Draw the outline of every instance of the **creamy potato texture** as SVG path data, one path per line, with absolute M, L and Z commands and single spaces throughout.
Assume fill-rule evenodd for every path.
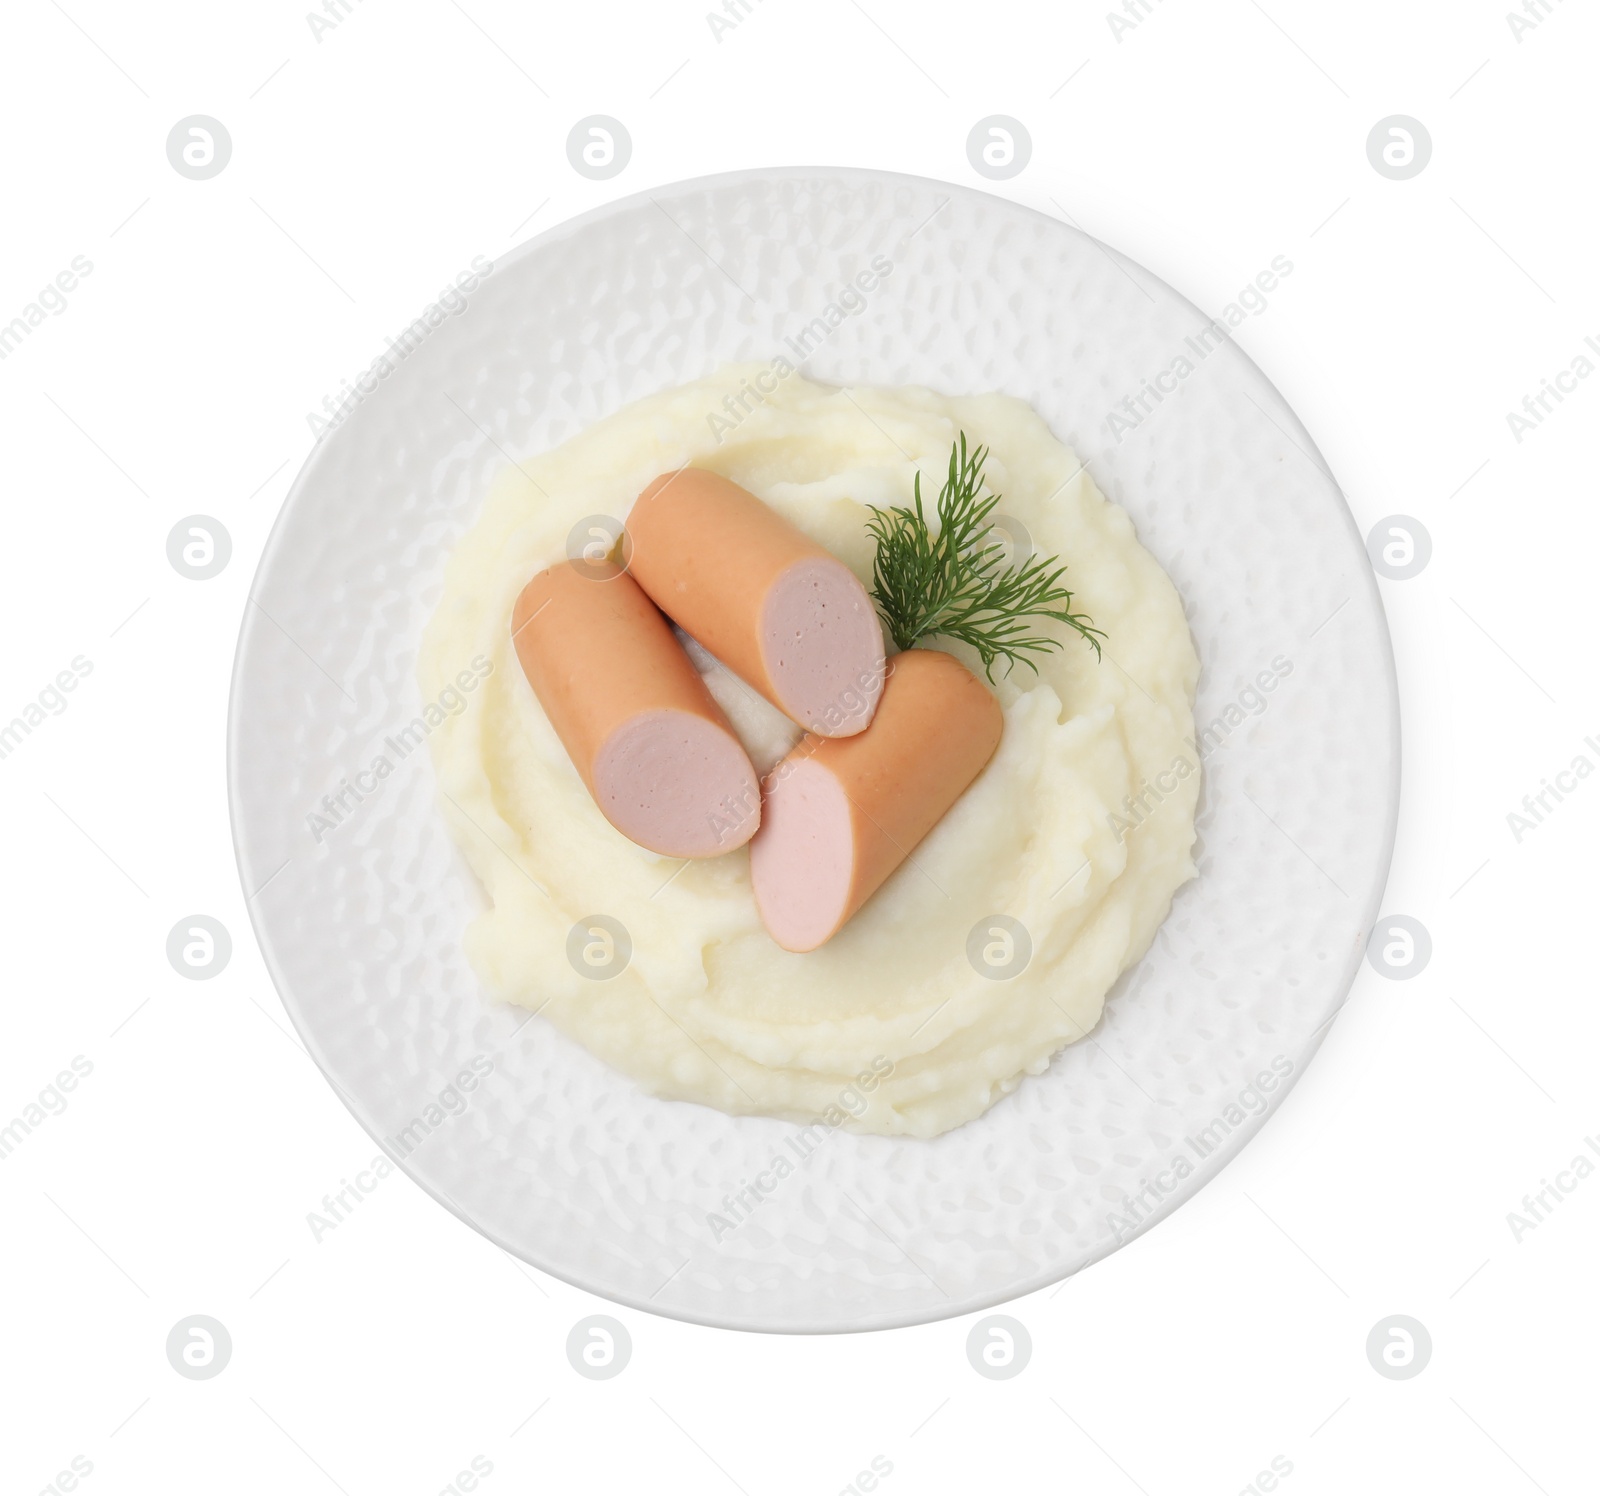
M 651 1092 L 738 1112 L 831 1122 L 867 1132 L 930 1137 L 975 1118 L 1097 1024 L 1108 988 L 1148 947 L 1178 887 L 1191 877 L 1199 760 L 1191 746 L 1197 661 L 1177 591 L 1117 508 L 1025 402 L 997 394 L 952 399 L 920 388 L 838 390 L 748 365 L 640 401 L 496 480 L 479 519 L 448 560 L 443 596 L 422 640 L 422 697 L 431 700 L 478 654 L 494 664 L 482 686 L 430 736 L 445 818 L 492 903 L 466 933 L 468 958 L 496 998 L 530 1007 Z M 1066 628 L 1061 650 L 999 678 L 1005 732 L 993 761 L 911 857 L 838 935 L 816 952 L 787 954 L 763 930 L 752 898 L 747 850 L 684 864 L 632 845 L 601 816 L 528 686 L 508 635 L 513 602 L 532 573 L 565 557 L 570 531 L 587 515 L 623 516 L 651 478 L 688 462 L 743 484 L 871 582 L 867 505 L 909 504 L 918 468 L 930 513 L 959 431 L 991 448 L 986 484 L 1041 554 L 1061 557 L 1076 602 L 1108 636 L 1104 661 Z M 761 772 L 798 740 L 799 730 L 698 649 L 691 651 Z M 632 945 L 624 970 L 600 981 L 579 973 L 585 957 L 604 966 L 613 936 L 581 934 L 568 955 L 573 927 L 599 914 L 620 922 Z M 760 374 L 771 391 L 731 428 L 724 398 Z M 978 968 L 1007 965 L 1017 944 L 995 915 L 1020 924 L 1032 952 L 1020 973 L 996 979 Z M 950 649 L 982 676 L 971 652 Z

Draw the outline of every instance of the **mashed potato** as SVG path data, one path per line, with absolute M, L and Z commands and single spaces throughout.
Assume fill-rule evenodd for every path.
M 447 565 L 443 597 L 424 635 L 419 668 L 423 698 L 432 700 L 479 654 L 493 662 L 485 682 L 431 736 L 443 814 L 492 903 L 466 933 L 467 955 L 495 997 L 531 1008 L 653 1093 L 719 1108 L 926 1138 L 973 1119 L 1097 1023 L 1112 982 L 1147 949 L 1178 887 L 1191 877 L 1199 759 L 1191 745 L 1197 661 L 1178 594 L 1121 509 L 1110 503 L 1027 404 L 1002 395 L 948 398 L 920 388 L 834 390 L 764 365 L 730 367 L 711 378 L 642 400 L 501 477 Z M 752 897 L 747 850 L 686 864 L 629 843 L 599 813 L 527 684 L 508 636 L 513 602 L 531 574 L 565 556 L 572 527 L 589 515 L 623 516 L 650 478 L 687 462 L 722 473 L 753 491 L 871 582 L 867 505 L 908 504 L 919 467 L 926 500 L 937 495 L 957 432 L 990 446 L 986 483 L 1038 553 L 1062 558 L 1076 602 L 1108 636 L 1103 662 L 1069 629 L 1061 650 L 1000 680 L 1005 730 L 994 760 L 913 855 L 829 944 L 809 954 L 784 953 L 763 930 Z M 694 656 L 761 771 L 788 751 L 799 731 L 701 651 Z M 759 383 L 764 400 L 732 400 Z

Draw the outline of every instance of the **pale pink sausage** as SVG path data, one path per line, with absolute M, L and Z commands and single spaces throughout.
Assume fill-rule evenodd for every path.
M 859 910 L 959 798 L 992 757 L 1001 737 L 1004 715 L 989 689 L 948 653 L 917 648 L 894 657 L 874 722 L 858 736 L 829 740 L 808 735 L 765 780 L 761 827 L 750 845 L 752 883 L 759 913 L 772 938 L 785 949 L 803 953 L 824 944 Z
M 536 575 L 519 596 L 512 616 L 513 643 L 529 683 L 600 810 L 619 831 L 640 845 L 669 857 L 713 857 L 746 843 L 759 825 L 759 784 L 749 758 L 662 614 L 627 574 L 613 569 L 598 577 L 593 566 L 563 563 Z
M 882 631 L 870 597 L 850 569 L 753 495 L 719 474 L 687 468 L 654 480 L 641 494 L 626 522 L 631 543 L 630 572 L 661 609 L 686 632 L 798 724 L 824 737 L 842 737 L 861 732 L 871 720 L 882 691 L 884 652 Z

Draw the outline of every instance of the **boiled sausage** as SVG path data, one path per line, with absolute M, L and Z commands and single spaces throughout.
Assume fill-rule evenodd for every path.
M 515 647 L 528 681 L 600 810 L 619 831 L 640 845 L 669 857 L 713 857 L 746 843 L 759 825 L 759 784 L 750 760 L 660 611 L 624 571 L 565 562 L 535 575 L 519 596 L 511 618 Z
M 875 717 L 864 733 L 845 739 L 806 738 L 770 772 L 765 783 L 761 827 L 750 845 L 751 873 L 758 910 L 769 933 L 785 949 L 802 953 L 824 944 L 863 905 L 951 807 L 990 760 L 1001 738 L 1003 718 L 999 703 L 983 684 L 947 652 L 915 648 L 894 657 Z
M 631 548 L 629 571 L 659 607 L 686 632 L 799 725 L 823 737 L 843 737 L 862 732 L 871 720 L 882 691 L 884 652 L 882 631 L 869 595 L 849 568 L 753 495 L 720 475 L 690 467 L 654 480 L 641 494 L 626 522 Z

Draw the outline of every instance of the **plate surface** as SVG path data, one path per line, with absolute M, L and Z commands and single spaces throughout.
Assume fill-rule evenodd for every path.
M 1350 988 L 1388 871 L 1398 799 L 1398 705 L 1391 648 L 1373 574 L 1349 510 L 1309 437 L 1263 374 L 1194 307 L 1149 273 L 1066 225 L 989 195 L 920 179 L 849 169 L 792 169 L 704 178 L 610 205 L 521 245 L 411 349 L 313 450 L 269 538 L 241 630 L 230 704 L 228 790 L 241 877 L 267 964 L 300 1035 L 353 1113 L 422 1186 L 486 1236 L 536 1266 L 620 1303 L 709 1324 L 754 1330 L 844 1331 L 904 1325 L 976 1310 L 1043 1286 L 1108 1254 L 1193 1194 L 1244 1144 L 1304 1069 Z M 1114 988 L 1101 1026 L 980 1119 L 931 1142 L 833 1134 L 730 1235 L 709 1219 L 786 1149 L 797 1127 L 651 1098 L 536 1018 L 489 1001 L 463 957 L 460 936 L 482 899 L 439 819 L 426 750 L 402 755 L 384 741 L 419 714 L 416 643 L 440 593 L 443 560 L 506 462 L 548 448 L 634 399 L 734 361 L 776 357 L 880 254 L 893 271 L 804 363 L 808 377 L 836 384 L 923 384 L 951 394 L 999 390 L 1028 400 L 1122 506 L 1182 594 L 1203 665 L 1196 713 L 1204 759 L 1196 880 L 1182 889 L 1150 952 Z M 326 798 L 343 796 L 337 827 L 312 831 Z M 1291 668 L 1269 695 L 1255 681 L 1287 662 Z

